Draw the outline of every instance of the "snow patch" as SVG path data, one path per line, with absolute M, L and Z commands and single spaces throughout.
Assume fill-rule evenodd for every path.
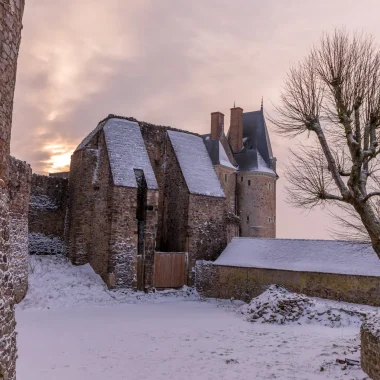
M 65 254 L 66 250 L 64 240 L 57 236 L 47 236 L 43 234 L 39 233 L 29 233 L 29 253 L 37 255 L 48 255 Z
M 227 155 L 223 146 L 219 140 L 219 161 L 220 165 L 234 169 L 236 169 L 236 168 L 230 161 Z
M 45 195 L 31 195 L 30 198 L 30 207 L 35 208 L 42 209 L 40 208 L 51 209 L 57 209 L 57 205 L 55 200 Z

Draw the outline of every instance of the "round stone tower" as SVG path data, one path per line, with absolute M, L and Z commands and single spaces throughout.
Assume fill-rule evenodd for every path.
M 240 237 L 251 237 L 276 238 L 276 182 L 278 177 L 276 173 L 276 159 L 273 155 L 263 112 L 263 107 L 258 111 L 244 113 L 240 107 L 235 107 L 231 109 L 231 123 L 228 138 L 233 155 L 238 165 L 238 169 L 236 173 L 236 205 L 237 213 L 240 218 Z
M 239 172 L 237 174 L 237 208 L 238 214 L 241 220 L 240 225 L 240 236 L 247 237 L 276 238 L 276 174 L 273 172 Z

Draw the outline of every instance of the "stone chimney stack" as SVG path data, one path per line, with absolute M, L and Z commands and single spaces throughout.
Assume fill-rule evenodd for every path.
M 243 109 L 239 107 L 231 108 L 231 115 L 229 135 L 229 141 L 232 151 L 235 153 L 239 152 L 243 146 Z
M 220 112 L 215 112 L 211 113 L 211 140 L 215 140 L 220 138 L 224 132 L 224 114 Z

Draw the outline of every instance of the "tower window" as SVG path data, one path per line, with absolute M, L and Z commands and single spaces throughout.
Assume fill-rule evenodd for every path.
M 252 185 L 251 184 L 251 180 L 248 180 L 248 186 Z
M 271 185 L 272 184 L 268 183 L 268 188 L 270 192 L 271 189 Z
M 271 223 L 271 218 L 269 216 L 269 223 Z
M 226 173 L 225 175 L 225 182 L 229 181 L 228 180 L 228 177 Z
M 241 182 L 243 182 L 243 177 L 241 177 Z
M 249 216 L 247 216 L 247 222 L 249 222 Z

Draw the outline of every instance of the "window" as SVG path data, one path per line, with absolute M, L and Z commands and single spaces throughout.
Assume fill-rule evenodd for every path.
M 269 223 L 271 223 L 271 218 L 269 216 Z
M 270 192 L 271 189 L 271 185 L 272 184 L 268 183 L 268 188 Z
M 228 176 L 229 175 L 225 174 L 225 182 L 229 181 L 228 180 Z
M 251 180 L 248 180 L 248 186 L 252 185 L 251 184 Z
M 241 182 L 243 182 L 243 177 L 241 177 Z
M 247 222 L 249 222 L 249 216 L 247 216 Z

